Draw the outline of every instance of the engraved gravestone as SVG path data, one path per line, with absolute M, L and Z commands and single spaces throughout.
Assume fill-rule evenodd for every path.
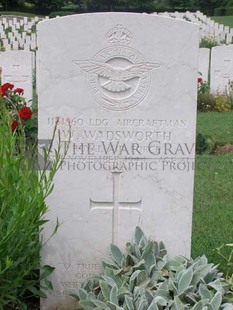
M 109 255 L 109 246 L 112 242 L 123 249 L 127 241 L 131 240 L 136 226 L 139 225 L 147 235 L 156 240 L 165 242 L 169 255 L 180 254 L 190 256 L 195 140 L 197 71 L 198 61 L 198 26 L 187 22 L 170 18 L 143 14 L 115 13 L 100 13 L 79 15 L 44 21 L 39 24 L 38 32 L 39 40 L 38 68 L 39 92 L 39 136 L 41 140 L 51 138 L 55 123 L 58 122 L 61 139 L 65 146 L 70 132 L 70 146 L 63 163 L 55 178 L 55 189 L 47 201 L 50 210 L 47 215 L 49 222 L 44 232 L 44 239 L 48 238 L 58 217 L 61 225 L 55 236 L 46 244 L 42 253 L 42 264 L 47 264 L 57 267 L 52 276 L 54 290 L 48 292 L 48 299 L 42 301 L 42 309 L 75 309 L 76 305 L 69 292 L 78 288 L 87 277 L 101 273 L 101 259 Z
M 229 90 L 229 82 L 233 80 L 233 44 L 226 46 L 217 46 L 212 48 L 211 53 L 211 66 L 210 87 L 212 92 L 214 93 L 221 92 L 219 93 L 224 92 Z
M 24 51 L 7 51 L 0 54 L 0 64 L 2 68 L 2 83 L 8 82 L 14 84 L 16 88 L 24 88 L 24 97 L 28 100 L 32 100 L 33 70 L 33 53 Z

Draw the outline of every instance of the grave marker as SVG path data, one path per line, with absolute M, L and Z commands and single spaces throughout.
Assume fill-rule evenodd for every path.
M 212 92 L 214 93 L 221 92 L 219 93 L 224 92 L 228 90 L 228 83 L 233 80 L 233 44 L 226 46 L 217 46 L 212 48 L 211 55 L 211 68 L 210 87 Z
M 32 68 L 33 62 L 32 64 L 33 59 L 32 52 L 20 51 L 8 51 L 0 53 L 0 62 L 2 69 L 2 83 L 10 82 L 16 86 L 14 87 L 24 88 L 24 97 L 28 100 L 32 100 Z M 5 47 L 8 46 L 4 44 Z
M 84 14 L 43 21 L 38 25 L 38 52 L 39 139 L 51 139 L 54 126 L 58 118 L 62 141 L 67 142 L 69 123 L 71 127 L 71 144 L 63 164 L 56 176 L 54 191 L 47 202 L 51 209 L 47 215 L 49 222 L 44 232 L 44 238 L 48 237 L 57 218 L 62 224 L 57 233 L 44 247 L 42 255 L 42 264 L 47 264 L 57 267 L 52 276 L 54 291 L 50 291 L 46 300 L 42 300 L 41 309 L 48 310 L 57 309 L 76 309 L 75 301 L 69 295 L 70 290 L 78 288 L 84 279 L 92 275 L 101 273 L 100 263 L 101 259 L 108 256 L 110 243 L 115 242 L 121 249 L 132 238 L 136 225 L 141 226 L 147 236 L 159 241 L 164 241 L 170 255 L 190 256 L 193 188 L 193 167 L 195 152 L 195 136 L 198 52 L 198 25 L 171 18 L 144 14 L 114 13 L 101 13 L 99 14 Z M 74 38 L 72 29 L 76 29 Z M 56 35 L 59 28 L 59 37 Z

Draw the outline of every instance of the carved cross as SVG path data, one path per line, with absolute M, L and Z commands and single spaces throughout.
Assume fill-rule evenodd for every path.
M 141 209 L 142 199 L 139 200 L 134 202 L 121 202 L 120 199 L 120 190 L 121 176 L 122 172 L 112 172 L 113 180 L 113 197 L 112 201 L 95 201 L 91 199 L 90 200 L 90 205 L 91 211 L 98 209 L 103 209 L 108 208 L 113 211 L 112 212 L 112 243 L 116 244 L 117 246 L 118 242 L 118 233 L 119 211 L 122 210 L 135 210 L 141 212 Z

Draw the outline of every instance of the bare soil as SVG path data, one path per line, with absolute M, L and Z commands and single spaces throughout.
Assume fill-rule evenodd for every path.
M 214 154 L 222 154 L 233 153 L 233 144 L 228 143 L 222 146 L 219 146 L 219 145 L 215 147 Z

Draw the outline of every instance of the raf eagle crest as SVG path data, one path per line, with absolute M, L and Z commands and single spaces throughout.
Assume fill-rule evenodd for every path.
M 97 61 L 74 61 L 74 63 L 78 65 L 85 71 L 90 74 L 95 74 L 98 76 L 103 77 L 107 79 L 104 83 L 100 84 L 100 86 L 110 92 L 123 92 L 127 90 L 131 89 L 132 86 L 126 82 L 134 78 L 139 78 L 149 71 L 156 68 L 160 67 L 160 64 L 146 63 L 140 63 L 132 64 L 124 68 L 116 66 L 110 64 Z
M 160 64 L 146 61 L 144 57 L 137 51 L 130 46 L 133 36 L 131 32 L 122 25 L 117 25 L 109 30 L 106 37 L 110 46 L 99 51 L 92 59 L 86 60 L 73 60 L 74 64 L 79 66 L 82 70 L 88 74 L 88 82 L 91 93 L 96 102 L 107 109 L 117 111 L 122 111 L 130 109 L 139 104 L 147 95 L 150 87 L 150 75 L 151 71 L 160 67 Z

